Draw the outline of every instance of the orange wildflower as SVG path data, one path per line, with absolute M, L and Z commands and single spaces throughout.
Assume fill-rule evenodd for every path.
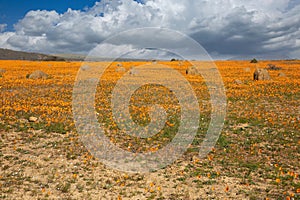
M 226 186 L 225 191 L 226 192 L 230 191 L 229 190 L 229 186 Z

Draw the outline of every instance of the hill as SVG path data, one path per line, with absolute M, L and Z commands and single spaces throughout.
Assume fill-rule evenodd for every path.
M 43 54 L 26 52 L 10 50 L 8 49 L 4 49 L 0 48 L 0 60 L 22 60 L 41 61 L 65 61 L 66 59 L 62 57 L 55 56 Z

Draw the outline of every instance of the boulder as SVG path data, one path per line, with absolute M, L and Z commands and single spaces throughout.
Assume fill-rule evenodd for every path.
M 27 75 L 27 78 L 32 79 L 45 79 L 49 78 L 49 75 L 39 70 L 35 71 L 31 74 Z
M 265 69 L 256 69 L 256 71 L 254 73 L 254 80 L 271 80 L 271 78 L 268 71 Z
M 199 75 L 198 68 L 197 70 L 196 66 L 192 66 L 190 67 L 186 70 L 186 74 L 189 75 Z

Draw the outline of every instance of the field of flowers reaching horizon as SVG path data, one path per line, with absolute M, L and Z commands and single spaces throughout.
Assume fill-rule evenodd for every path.
M 157 62 L 173 68 L 183 75 L 190 83 L 199 101 L 200 115 L 200 127 L 196 137 L 186 153 L 173 164 L 152 173 L 134 174 L 115 171 L 110 169 L 99 162 L 89 152 L 81 142 L 74 123 L 72 111 L 72 93 L 77 74 L 83 62 L 42 62 L 20 61 L 0 61 L 0 68 L 6 72 L 0 73 L 0 151 L 0 199 L 51 199 L 55 198 L 74 199 L 211 199 L 300 199 L 300 78 L 300 61 L 293 61 L 262 61 L 253 64 L 248 61 L 216 61 L 215 63 L 220 72 L 225 86 L 227 101 L 227 114 L 224 127 L 217 143 L 206 159 L 197 159 L 197 152 L 208 127 L 211 110 L 210 97 L 205 83 L 202 77 L 197 75 L 187 75 L 186 71 L 191 65 L 188 61 Z M 118 80 L 133 67 L 147 64 L 147 62 L 113 62 L 105 72 L 97 88 L 95 107 L 99 122 L 107 129 L 106 134 L 114 144 L 125 150 L 138 153 L 143 152 L 155 152 L 172 140 L 179 126 L 177 113 L 181 111 L 173 92 L 163 87 L 142 86 L 132 97 L 130 111 L 134 121 L 142 125 L 149 123 L 149 117 L 147 107 L 138 105 L 144 101 L 156 101 L 167 110 L 168 120 L 163 131 L 152 138 L 144 139 L 126 136 L 119 131 L 113 119 L 110 102 L 111 94 Z M 277 70 L 268 70 L 272 79 L 265 81 L 253 81 L 253 74 L 256 68 L 268 68 L 269 63 L 281 67 Z M 43 79 L 29 79 L 27 75 L 37 70 L 45 72 L 50 77 Z M 29 120 L 32 116 L 37 120 Z

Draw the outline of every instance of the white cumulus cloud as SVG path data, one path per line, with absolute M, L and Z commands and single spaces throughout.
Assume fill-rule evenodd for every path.
M 173 29 L 188 35 L 204 46 L 209 53 L 220 56 L 271 54 L 298 56 L 300 35 L 300 3 L 294 0 L 266 0 L 262 1 L 254 0 L 250 1 L 240 0 L 184 0 L 180 1 L 170 0 L 144 0 L 142 4 L 131 0 L 103 0 L 96 2 L 94 6 L 83 11 L 69 9 L 64 13 L 60 14 L 55 11 L 36 10 L 28 12 L 14 27 L 15 32 L 5 32 L 5 25 L 0 25 L 0 47 L 49 53 L 86 53 L 107 38 L 118 33 L 135 28 L 152 27 L 159 27 Z M 113 44 L 106 44 L 109 50 L 108 55 L 117 50 L 110 49 L 119 46 L 123 51 L 138 47 L 138 41 L 123 41 Z M 151 42 L 167 45 L 164 40 L 165 36 L 161 36 Z M 156 36 L 143 33 L 145 37 L 149 38 Z M 173 36 L 167 36 L 168 40 Z
M 0 32 L 2 32 L 6 29 L 7 25 L 8 24 L 0 24 Z

